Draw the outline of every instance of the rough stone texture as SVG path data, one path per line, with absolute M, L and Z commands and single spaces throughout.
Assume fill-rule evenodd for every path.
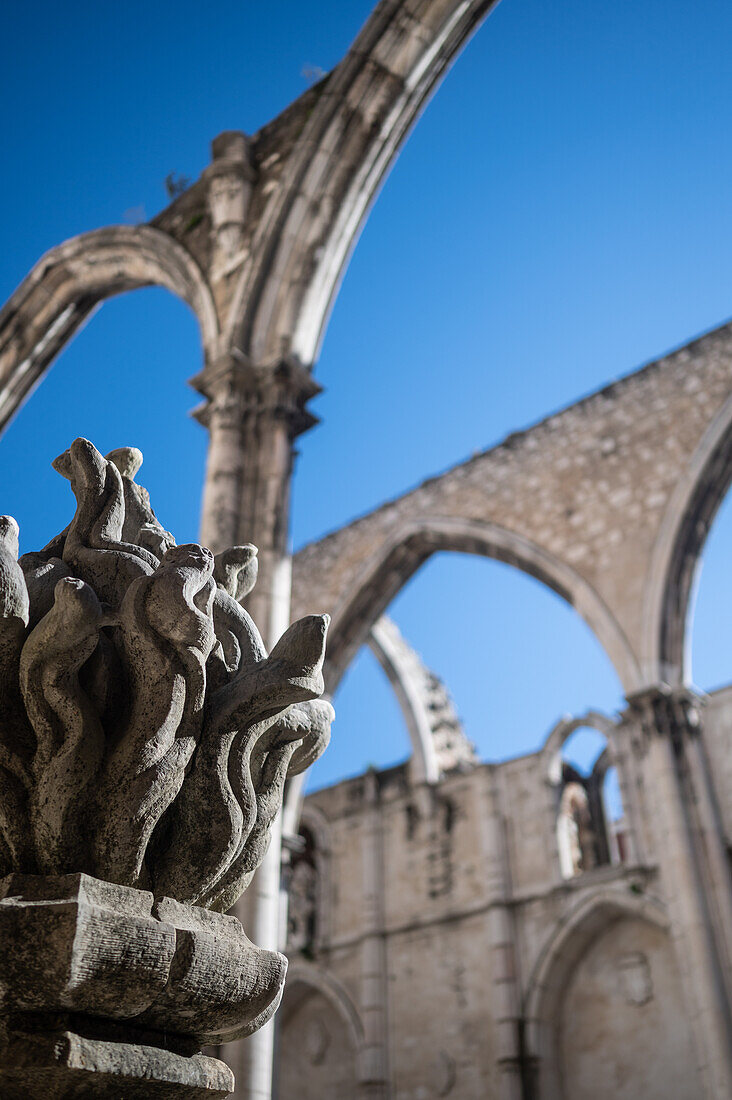
M 231 1095 L 234 1084 L 233 1074 L 221 1061 L 203 1055 L 181 1056 L 151 1045 L 137 1044 L 122 1044 L 87 1038 L 68 1031 L 61 1031 L 48 1034 L 12 1035 L 4 1054 L 5 1064 L 0 1071 L 4 1100 L 27 1100 L 31 1096 L 42 1096 L 57 1100 L 104 1097 L 114 1100 L 201 1100 L 213 1100 Z
M 185 1037 L 200 1046 L 224 1042 L 250 1034 L 274 1013 L 281 996 L 287 964 L 281 955 L 258 948 L 247 939 L 238 919 L 164 898 L 155 901 L 150 893 L 108 883 L 81 874 L 51 877 L 14 874 L 0 882 L 0 926 L 4 943 L 13 946 L 0 961 L 0 982 L 3 992 L 3 1012 L 13 1017 L 57 1013 L 127 1022 L 142 1031 L 166 1033 L 173 1039 Z
M 226 1095 L 232 1076 L 223 1064 L 195 1055 L 201 1047 L 247 1036 L 271 1019 L 281 997 L 287 962 L 281 954 L 252 945 L 236 917 L 222 916 L 247 886 L 267 850 L 272 821 L 279 810 L 286 778 L 306 768 L 327 745 L 333 709 L 320 699 L 327 616 L 309 617 L 290 626 L 269 655 L 254 623 L 238 602 L 254 585 L 257 573 L 254 546 L 233 547 L 217 557 L 201 545 L 178 546 L 154 517 L 146 491 L 133 480 L 143 459 L 135 448 L 121 448 L 104 458 L 88 440 L 78 439 L 53 464 L 70 483 L 78 504 L 71 524 L 42 551 L 18 557 L 18 527 L 9 516 L 0 521 L 0 871 L 0 932 L 6 950 L 0 959 L 3 1082 L 17 1096 L 46 1087 L 51 1095 L 144 1095 L 144 1081 L 156 1082 L 150 1095 Z

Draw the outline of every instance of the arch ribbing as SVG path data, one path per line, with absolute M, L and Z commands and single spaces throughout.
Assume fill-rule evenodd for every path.
M 250 260 L 242 273 L 229 314 L 226 334 L 255 362 L 266 362 L 281 355 L 283 343 L 302 364 L 311 366 L 316 357 L 328 315 L 342 275 L 369 208 L 406 137 L 446 70 L 498 0 L 383 0 L 376 7 L 346 55 L 320 86 L 317 102 L 305 122 L 282 179 L 258 225 Z
M 670 499 L 655 543 L 648 573 L 649 582 L 643 615 L 643 664 L 647 682 L 665 681 L 676 686 L 690 679 L 690 657 L 689 646 L 690 606 L 695 578 L 706 539 L 717 511 L 732 483 L 732 394 L 710 424 Z
M 611 750 L 611 756 L 616 754 L 615 738 L 617 723 L 610 717 L 597 711 L 591 710 L 582 715 L 573 717 L 563 717 L 552 729 L 548 735 L 541 750 L 545 762 L 543 771 L 547 774 L 555 757 L 560 753 L 564 744 L 575 731 L 581 728 L 589 728 L 595 730 L 604 736 Z
M 115 226 L 79 235 L 52 249 L 41 258 L 0 312 L 0 431 L 4 428 L 61 349 L 101 301 L 116 294 L 150 285 L 160 285 L 183 299 L 198 317 L 204 351 L 215 351 L 219 326 L 211 292 L 200 269 L 190 254 L 164 232 L 147 226 Z
M 333 693 L 345 670 L 376 621 L 399 591 L 432 554 L 439 551 L 453 551 L 476 554 L 508 563 L 541 581 L 574 607 L 593 631 L 613 663 L 626 693 L 632 692 L 639 684 L 639 668 L 625 635 L 610 611 L 588 582 L 567 565 L 525 537 L 492 523 L 436 517 L 426 518 L 402 525 L 385 545 L 367 562 L 352 588 L 352 593 L 334 610 L 329 639 L 329 657 L 326 672 L 328 690 Z
M 365 1038 L 364 1028 L 359 1011 L 343 985 L 334 975 L 321 969 L 315 965 L 304 961 L 297 961 L 288 967 L 286 998 L 280 1011 L 281 1016 L 280 1023 L 285 1026 L 289 1012 L 293 1010 L 299 1000 L 297 993 L 298 986 L 304 992 L 317 991 L 329 1002 L 344 1021 L 353 1042 L 356 1054 L 360 1054 Z

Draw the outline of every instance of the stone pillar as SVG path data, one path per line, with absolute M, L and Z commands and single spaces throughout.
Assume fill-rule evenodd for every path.
M 224 277 L 241 263 L 242 240 L 247 211 L 253 186 L 256 181 L 256 172 L 251 162 L 249 139 L 242 131 L 224 131 L 212 141 L 212 164 L 207 168 L 204 177 L 208 185 L 207 205 L 212 227 L 212 252 L 210 273 L 214 279 Z
M 645 755 L 643 761 L 646 791 L 652 802 L 657 857 L 689 1010 L 691 1028 L 705 1094 L 709 1100 L 722 1100 L 732 1094 L 732 1028 L 728 984 L 725 975 L 728 965 L 724 921 L 730 919 L 722 913 L 713 885 L 719 862 L 714 853 L 716 840 L 710 827 L 709 793 L 700 782 L 698 758 L 701 717 L 699 701 L 688 691 L 658 684 L 630 697 L 631 713 L 640 722 L 644 735 Z M 729 870 L 725 872 L 724 894 L 729 892 Z M 728 912 L 729 898 L 723 908 Z
M 289 360 L 264 368 L 256 368 L 241 353 L 231 353 L 209 366 L 193 382 L 207 398 L 207 403 L 196 415 L 210 433 L 201 523 L 201 541 L 217 551 L 239 544 L 254 543 L 258 549 L 258 580 L 245 605 L 260 627 L 265 642 L 270 648 L 289 624 L 290 604 L 289 506 L 295 437 L 317 422 L 304 406 L 320 389 L 307 371 Z M 273 825 L 270 848 L 236 914 L 256 942 L 280 945 L 280 891 L 281 821 Z M 231 1053 L 239 1100 L 270 1100 L 275 1028 L 271 1023 Z
M 369 810 L 365 818 L 363 838 L 363 927 L 364 936 L 361 947 L 361 1008 L 365 1037 L 360 1067 L 361 1095 L 386 1100 L 389 1096 L 386 947 L 384 925 L 384 861 L 382 825 L 376 773 L 371 770 L 366 777 Z
M 192 379 L 192 384 L 208 399 L 194 415 L 208 430 L 210 436 L 204 489 L 201 526 L 201 541 L 216 552 L 240 543 L 254 542 L 259 548 L 259 572 L 256 608 L 270 615 L 270 595 L 280 560 L 286 556 L 289 525 L 289 504 L 294 438 L 318 422 L 305 408 L 307 402 L 321 390 L 308 372 L 294 361 L 284 361 L 263 367 L 254 366 L 243 354 L 235 350 L 225 354 Z M 262 619 L 263 635 L 271 633 Z
M 637 757 L 633 750 L 634 726 L 621 722 L 615 729 L 615 751 L 610 765 L 616 767 L 626 828 L 625 842 L 627 848 L 625 862 L 630 865 L 647 864 L 648 843 L 645 824 L 640 802 L 638 784 L 638 766 Z
M 489 945 L 492 1012 L 496 1038 L 496 1057 L 498 1069 L 498 1100 L 522 1100 L 522 1069 L 519 1033 L 520 1001 L 517 984 L 518 976 L 516 970 L 517 961 L 513 917 L 509 904 L 511 886 L 504 818 L 502 811 L 497 769 L 489 771 L 485 810 L 481 815 L 483 848 L 488 908 L 487 929 Z

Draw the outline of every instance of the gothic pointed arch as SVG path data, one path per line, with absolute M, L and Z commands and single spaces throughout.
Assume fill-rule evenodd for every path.
M 611 717 L 598 711 L 591 710 L 579 716 L 564 716 L 552 729 L 547 736 L 541 751 L 544 761 L 544 774 L 550 774 L 554 760 L 564 744 L 576 730 L 586 727 L 596 730 L 604 736 L 608 744 L 610 758 L 614 758 L 615 752 L 614 742 L 618 723 Z
M 655 544 L 649 572 L 650 581 L 644 608 L 644 656 L 650 682 L 655 678 L 676 685 L 688 681 L 690 674 L 690 658 L 688 637 L 689 613 L 695 578 L 705 542 L 715 516 L 732 482 L 732 393 L 713 418 L 683 473 L 669 502 Z
M 5 426 L 34 387 L 57 354 L 103 300 L 119 293 L 151 285 L 162 286 L 184 300 L 195 313 L 199 323 L 204 351 L 208 356 L 215 353 L 219 327 L 213 297 L 201 269 L 187 250 L 166 233 L 150 226 L 114 226 L 78 235 L 53 248 L 40 259 L 0 312 L 0 431 Z
M 284 349 L 306 367 L 314 363 L 332 302 L 367 212 L 410 130 L 447 69 L 498 0 L 425 0 L 420 4 L 401 0 L 377 4 L 346 55 L 335 69 L 267 128 L 267 145 L 287 148 L 287 161 L 257 227 L 250 262 L 243 267 L 225 326 L 234 344 L 257 363 L 276 360 Z
M 492 523 L 437 516 L 425 516 L 399 526 L 387 543 L 378 547 L 364 564 L 352 590 L 333 611 L 329 645 L 328 688 L 333 692 L 344 671 L 376 621 L 397 593 L 434 552 L 453 551 L 477 554 L 511 564 L 544 583 L 574 607 L 592 629 L 613 663 L 626 690 L 631 690 L 638 674 L 632 652 L 617 622 L 592 587 L 569 566 L 527 538 Z
M 563 1096 L 555 1032 L 565 991 L 581 958 L 596 941 L 616 923 L 625 920 L 636 920 L 666 932 L 669 928 L 669 919 L 661 902 L 650 896 L 630 894 L 615 888 L 607 888 L 595 892 L 579 901 L 558 924 L 541 950 L 530 974 L 524 999 L 525 1043 L 526 1057 L 539 1081 L 539 1095 L 548 1100 L 559 1100 Z

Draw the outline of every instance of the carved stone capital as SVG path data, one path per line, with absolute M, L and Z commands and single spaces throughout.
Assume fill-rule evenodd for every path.
M 244 429 L 262 418 L 284 420 L 293 439 L 318 423 L 318 419 L 305 408 L 312 398 L 321 392 L 321 388 L 309 372 L 294 359 L 282 359 L 274 363 L 262 366 L 254 365 L 243 355 L 228 354 L 220 358 L 189 381 L 206 399 L 206 403 L 192 413 L 199 422 L 210 430 L 216 427 Z
M 675 750 L 679 750 L 687 736 L 695 736 L 700 730 L 704 703 L 702 698 L 686 686 L 673 688 L 666 684 L 654 684 L 631 695 L 627 699 L 629 706 L 628 717 L 637 719 L 645 736 L 650 739 L 659 736 L 668 738 Z
M 236 918 L 163 898 L 155 901 L 152 894 L 77 874 L 51 877 L 11 875 L 0 883 L 0 935 L 7 949 L 0 956 L 0 984 L 3 990 L 3 1048 L 0 1054 L 2 1095 L 34 1096 L 54 1068 L 55 1095 L 68 1095 L 60 1088 L 89 1075 L 85 1095 L 133 1095 L 136 1082 L 155 1081 L 157 1095 L 226 1096 L 234 1080 L 224 1063 L 199 1056 L 201 1047 L 249 1035 L 272 1016 L 281 998 L 287 964 L 285 956 L 253 946 Z
M 252 162 L 250 142 L 246 134 L 238 131 L 226 131 L 215 138 L 212 144 L 213 161 L 203 174 L 207 189 L 207 204 L 210 220 L 215 258 L 213 276 L 224 273 L 216 269 L 227 269 L 239 259 L 250 198 L 257 174 Z

